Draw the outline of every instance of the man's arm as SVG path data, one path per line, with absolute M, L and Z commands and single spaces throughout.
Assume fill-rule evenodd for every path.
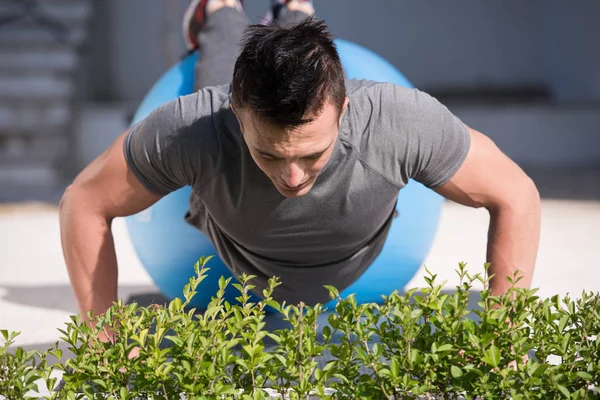
M 144 210 L 161 198 L 145 189 L 129 169 L 124 156 L 123 142 L 127 132 L 122 135 L 101 155 L 84 169 L 67 189 L 61 199 L 59 215 L 62 247 L 66 265 L 82 318 L 87 319 L 87 313 L 91 310 L 94 316 L 101 314 L 107 310 L 117 298 L 117 261 L 111 227 L 112 220 L 116 217 L 131 215 Z
M 434 190 L 439 194 L 458 203 L 472 207 L 485 207 L 490 215 L 490 225 L 488 234 L 487 259 L 490 265 L 489 275 L 495 275 L 489 283 L 493 295 L 500 295 L 506 292 L 510 286 L 506 278 L 511 277 L 516 269 L 521 280 L 517 286 L 530 289 L 537 256 L 540 234 L 540 198 L 536 187 L 532 180 L 487 137 L 481 133 L 467 127 L 471 140 L 470 150 L 462 166 L 448 182 Z

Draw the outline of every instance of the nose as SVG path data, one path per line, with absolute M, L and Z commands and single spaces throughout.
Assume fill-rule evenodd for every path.
M 304 181 L 304 172 L 300 166 L 297 162 L 289 162 L 284 168 L 282 172 L 282 178 L 285 184 L 290 187 L 294 188 L 301 185 Z

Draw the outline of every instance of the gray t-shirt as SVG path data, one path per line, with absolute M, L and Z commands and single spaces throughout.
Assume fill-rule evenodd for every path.
M 256 275 L 256 293 L 263 289 L 271 275 L 280 277 L 283 284 L 276 289 L 275 298 L 296 303 L 300 301 L 310 304 L 329 301 L 328 293 L 322 286 L 328 283 L 343 291 L 368 268 L 383 246 L 393 218 L 398 194 L 411 178 L 431 188 L 442 186 L 454 175 L 466 157 L 470 143 L 467 129 L 448 109 L 426 93 L 390 84 L 369 81 L 347 80 L 347 90 L 350 101 L 341 123 L 339 136 L 331 158 L 317 179 L 311 191 L 300 198 L 287 198 L 281 195 L 252 159 L 243 138 L 237 121 L 229 106 L 230 86 L 210 87 L 164 104 L 131 129 L 124 146 L 128 165 L 146 188 L 156 194 L 163 195 L 189 184 L 193 193 L 185 220 L 202 231 L 214 244 L 221 258 L 237 277 L 243 272 Z

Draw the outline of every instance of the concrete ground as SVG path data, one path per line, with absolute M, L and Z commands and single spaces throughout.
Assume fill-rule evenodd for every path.
M 76 310 L 75 300 L 70 287 L 61 252 L 57 208 L 54 203 L 30 203 L 0 204 L 0 329 L 22 332 L 16 344 L 28 348 L 47 349 L 60 337 L 58 329 Z M 582 290 L 600 292 L 600 196 L 595 200 L 544 199 L 542 209 L 542 234 L 537 266 L 533 283 L 542 297 L 569 293 L 574 297 L 580 296 Z M 486 211 L 470 209 L 448 201 L 444 208 L 437 236 L 425 264 L 443 280 L 448 280 L 446 287 L 451 291 L 458 280 L 455 271 L 458 261 L 467 261 L 470 273 L 483 272 L 488 217 Z M 114 225 L 117 252 L 120 263 L 119 296 L 126 300 L 155 298 L 160 295 L 137 258 L 130 244 L 123 220 L 117 220 Z M 409 283 L 408 287 L 424 286 L 424 268 Z

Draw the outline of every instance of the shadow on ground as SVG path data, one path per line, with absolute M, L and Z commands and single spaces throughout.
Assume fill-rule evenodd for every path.
M 43 309 L 64 311 L 70 313 L 77 313 L 77 308 L 76 301 L 71 287 L 67 284 L 62 285 L 57 285 L 30 286 L 10 285 L 0 285 L 0 291 L 2 300 L 6 302 Z M 119 292 L 121 296 L 129 301 L 142 301 L 148 304 L 155 303 L 159 303 L 167 300 L 159 293 L 151 293 L 152 286 L 146 285 L 119 285 Z
M 154 304 L 165 304 L 169 300 L 159 293 L 154 291 L 139 291 L 131 290 L 135 293 L 128 297 L 126 302 L 129 304 L 135 302 L 144 307 Z M 283 320 L 283 316 L 274 313 L 267 316 L 266 323 L 266 329 L 271 331 L 279 329 L 285 329 L 290 327 L 289 323 Z M 480 291 L 471 291 L 469 295 L 468 309 L 471 311 L 479 309 L 478 304 L 480 300 Z M 56 343 L 38 343 L 21 346 L 27 350 L 35 350 L 43 352 L 51 348 Z M 64 351 L 63 362 L 74 355 L 67 349 L 67 344 L 59 340 L 59 347 Z M 70 290 L 69 286 L 61 286 L 45 287 L 48 293 L 54 293 L 64 290 Z M 331 312 L 323 313 L 319 318 L 318 325 L 321 327 L 327 325 L 327 319 Z M 329 354 L 323 354 L 322 359 L 318 360 L 322 368 L 326 362 L 332 358 Z M 453 295 L 454 291 L 450 290 L 442 291 L 443 294 Z M 26 296 L 20 296 L 16 301 L 26 299 Z M 472 313 L 469 318 L 476 320 L 475 315 Z M 20 304 L 33 305 L 31 301 Z M 168 346 L 168 341 L 164 341 L 164 345 Z M 267 343 L 268 347 L 274 343 Z M 135 287 L 130 287 L 130 289 L 135 289 Z
M 21 286 L 10 285 L 6 286 L 0 286 L 3 294 L 2 299 L 6 302 L 43 309 L 63 311 L 71 315 L 77 313 L 76 301 L 70 285 Z M 125 299 L 127 304 L 136 303 L 143 307 L 146 307 L 153 304 L 166 304 L 170 300 L 155 290 L 149 290 L 149 286 L 121 285 L 119 288 L 122 298 Z M 283 321 L 283 317 L 274 313 L 269 315 L 267 326 L 268 329 L 279 329 L 287 327 L 287 323 Z M 471 292 L 469 299 L 469 309 L 472 310 L 476 308 L 480 298 L 479 292 Z M 453 291 L 443 291 L 451 296 Z

